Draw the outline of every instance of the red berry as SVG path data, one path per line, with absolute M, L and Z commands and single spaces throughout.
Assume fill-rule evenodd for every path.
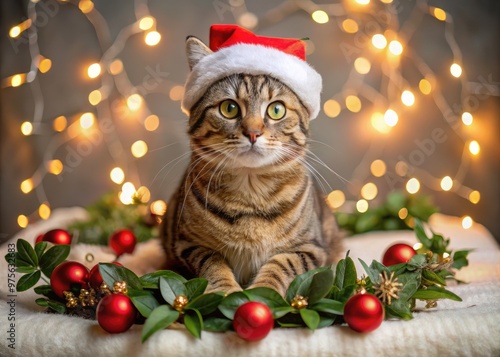
M 402 243 L 398 243 L 400 244 L 395 244 L 388 248 L 384 253 L 382 262 L 385 266 L 389 266 L 408 262 L 413 256 L 417 254 L 415 250 L 409 245 Z
M 110 236 L 109 241 L 109 245 L 118 256 L 119 256 L 125 253 L 129 253 L 129 254 L 133 252 L 136 244 L 136 238 L 132 231 L 128 229 L 122 229 L 117 231 L 116 231 Z
M 110 333 L 120 333 L 129 329 L 134 324 L 136 313 L 136 309 L 128 296 L 120 294 L 112 294 L 103 297 L 98 304 L 96 312 L 96 317 L 99 324 L 103 329 Z
M 93 289 L 98 290 L 103 282 L 103 279 L 100 273 L 99 266 L 99 264 L 97 264 L 90 270 L 89 277 L 89 284 Z M 118 262 L 113 262 L 111 263 L 119 266 L 122 266 L 122 264 Z
M 255 341 L 260 340 L 267 336 L 273 327 L 274 325 L 274 320 L 271 311 L 265 304 L 258 302 L 247 302 L 240 306 L 235 313 L 233 322 L 233 326 L 239 336 L 240 337 L 248 341 Z
M 55 294 L 62 298 L 64 297 L 63 291 L 71 291 L 72 288 L 79 289 L 88 287 L 88 282 L 89 270 L 85 266 L 78 262 L 72 261 L 66 261 L 57 266 L 53 271 L 50 278 L 50 285 Z
M 346 302 L 344 309 L 344 319 L 350 328 L 358 332 L 371 332 L 380 326 L 384 318 L 384 308 L 381 302 L 374 295 L 367 293 L 361 293 L 353 296 Z
M 71 235 L 66 230 L 62 229 L 53 229 L 44 234 L 42 240 L 45 241 L 55 244 L 71 244 Z

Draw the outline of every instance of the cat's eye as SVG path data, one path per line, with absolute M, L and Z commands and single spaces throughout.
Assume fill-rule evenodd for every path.
M 284 104 L 281 102 L 277 101 L 272 103 L 267 107 L 267 113 L 271 119 L 277 120 L 281 119 L 285 116 L 286 112 L 286 108 Z
M 229 119 L 233 119 L 238 115 L 240 110 L 238 105 L 235 101 L 231 100 L 225 100 L 220 104 L 219 108 L 220 112 L 225 118 Z

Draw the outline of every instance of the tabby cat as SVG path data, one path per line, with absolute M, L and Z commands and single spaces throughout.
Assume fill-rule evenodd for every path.
M 309 113 L 294 92 L 280 81 L 268 75 L 252 75 L 237 72 L 223 78 L 212 84 L 190 110 L 189 128 L 191 159 L 179 188 L 170 201 L 162 229 L 168 268 L 204 278 L 210 282 L 207 291 L 235 292 L 245 288 L 271 287 L 283 295 L 294 277 L 309 270 L 332 263 L 341 250 L 341 241 L 334 218 L 314 183 L 305 161 L 309 130 Z M 203 57 L 213 53 L 206 45 L 195 37 L 189 37 L 186 42 L 186 51 L 191 70 Z

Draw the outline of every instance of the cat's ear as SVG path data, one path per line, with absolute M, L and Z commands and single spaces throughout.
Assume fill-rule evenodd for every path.
M 189 66 L 190 70 L 203 58 L 208 55 L 212 53 L 209 47 L 206 46 L 202 41 L 197 38 L 193 36 L 189 36 L 186 40 L 186 52 Z

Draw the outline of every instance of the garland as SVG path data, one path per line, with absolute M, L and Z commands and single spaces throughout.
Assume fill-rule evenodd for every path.
M 134 315 L 129 325 L 117 330 L 107 329 L 111 332 L 123 332 L 133 323 L 144 323 L 142 334 L 143 342 L 156 332 L 165 328 L 176 322 L 181 322 L 192 335 L 199 338 L 202 331 L 228 331 L 235 327 L 235 313 L 239 307 L 249 302 L 263 303 L 269 308 L 276 327 L 306 327 L 312 330 L 346 322 L 348 317 L 344 309 L 351 298 L 361 292 L 376 296 L 382 305 L 387 319 L 412 319 L 417 299 L 426 301 L 426 308 L 435 307 L 439 299 L 462 301 L 460 297 L 445 288 L 447 281 L 452 280 L 462 283 L 454 277 L 456 270 L 468 265 L 467 255 L 469 250 L 452 252 L 448 250 L 449 240 L 434 232 L 428 237 L 420 220 L 415 219 L 415 233 L 422 247 L 408 262 L 389 266 L 374 260 L 370 265 L 360 260 L 366 275 L 359 278 L 353 261 L 348 254 L 334 266 L 321 267 L 296 277 L 290 285 L 284 297 L 269 288 L 256 288 L 233 293 L 227 296 L 222 293 L 205 293 L 208 282 L 203 277 L 189 280 L 171 271 L 161 270 L 139 277 L 125 267 L 110 263 L 100 263 L 90 279 L 101 278 L 102 283 L 95 289 L 89 287 L 86 280 L 76 284 L 70 284 L 63 297 L 54 290 L 54 286 L 60 286 L 60 273 L 55 276 L 55 270 L 67 263 L 80 264 L 75 262 L 64 262 L 70 252 L 70 246 L 65 244 L 51 244 L 42 240 L 33 246 L 23 239 L 17 240 L 17 251 L 9 253 L 5 257 L 9 264 L 15 265 L 18 272 L 24 274 L 17 283 L 17 291 L 21 292 L 33 288 L 42 278 L 47 284 L 35 287 L 33 291 L 42 296 L 35 302 L 53 312 L 95 318 L 97 309 L 97 320 L 106 330 L 105 312 L 102 323 L 99 317 L 100 302 L 109 296 L 127 296 L 139 314 L 139 319 Z

